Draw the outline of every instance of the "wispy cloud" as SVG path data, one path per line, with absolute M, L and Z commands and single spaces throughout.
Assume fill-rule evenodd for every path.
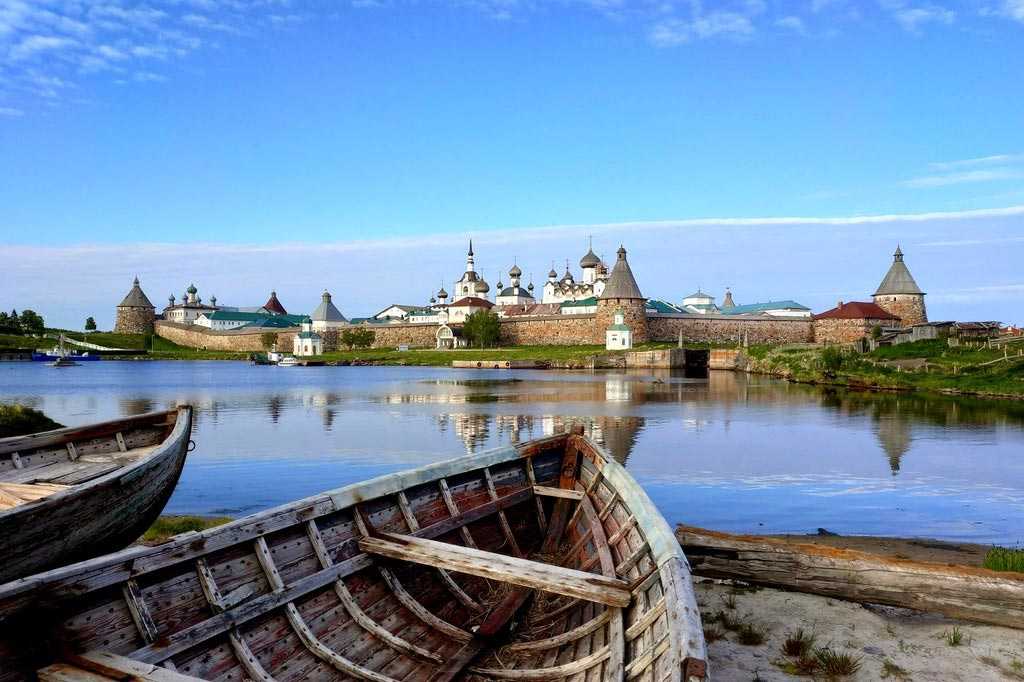
M 948 171 L 969 168 L 1024 163 L 1024 154 L 1000 154 L 988 156 L 949 161 L 935 162 L 928 164 L 930 168 L 937 171 Z
M 23 112 L 32 109 L 32 99 L 41 97 L 55 103 L 67 89 L 76 88 L 83 79 L 106 76 L 120 83 L 129 80 L 151 82 L 166 80 L 173 61 L 186 58 L 209 43 L 212 34 L 243 36 L 252 34 L 264 27 L 285 27 L 301 22 L 305 14 L 292 9 L 292 0 L 115 0 L 0 0 L 0 77 L 6 87 L 0 98 L 0 107 Z
M 1024 178 L 1024 171 L 1011 168 L 998 168 L 994 169 L 974 170 L 926 176 L 916 177 L 903 182 L 904 186 L 912 188 L 931 188 L 955 185 L 1019 179 Z

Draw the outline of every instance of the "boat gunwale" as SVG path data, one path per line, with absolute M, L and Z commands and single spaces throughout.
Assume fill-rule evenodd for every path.
M 192 409 L 191 405 L 179 405 L 174 408 L 167 410 L 159 410 L 122 418 L 76 426 L 72 426 L 9 437 L 0 438 L 0 455 L 8 455 L 13 452 L 18 452 L 19 448 L 12 445 L 23 441 L 28 442 L 32 439 L 40 439 L 39 443 L 29 443 L 29 447 L 33 449 L 66 442 L 73 439 L 62 440 L 61 437 L 68 436 L 87 430 L 99 430 L 108 429 L 121 424 L 152 421 L 157 416 L 180 412 L 184 408 Z
M 109 481 L 128 476 L 141 467 L 160 459 L 178 447 L 186 429 L 191 429 L 192 406 L 182 405 L 170 410 L 153 412 L 135 416 L 132 420 L 145 421 L 141 418 L 153 419 L 163 415 L 176 414 L 176 422 L 173 429 L 151 452 L 117 469 L 79 484 L 72 484 L 65 489 L 37 499 L 0 511 L 0 520 L 7 516 L 23 513 L 27 510 L 36 511 L 39 506 L 62 503 L 68 498 L 85 494 L 92 488 L 107 484 Z M 102 426 L 111 426 L 122 421 L 113 420 L 105 423 L 56 430 L 42 433 L 55 433 L 59 431 L 81 431 Z M 0 585 L 0 597 L 4 594 Z M 24 435 L 12 438 L 24 438 Z M 44 443 L 36 447 L 45 447 Z

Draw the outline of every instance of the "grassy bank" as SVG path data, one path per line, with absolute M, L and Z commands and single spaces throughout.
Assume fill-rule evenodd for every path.
M 891 390 L 921 390 L 992 397 L 1024 398 L 1024 357 L 1017 356 L 1017 348 L 1008 352 L 1015 354 L 1003 362 L 1004 353 L 1002 349 L 950 347 L 943 340 L 929 340 L 883 348 L 863 355 L 832 348 L 795 348 L 756 346 L 747 350 L 753 371 L 779 376 L 796 382 Z
M 139 540 L 139 544 L 150 545 L 156 545 L 165 542 L 172 537 L 179 534 L 192 531 L 200 531 L 227 523 L 232 520 L 230 517 L 181 515 L 163 515 L 158 518 Z
M 54 421 L 41 412 L 19 404 L 12 405 L 0 405 L 0 438 L 12 437 L 60 428 L 64 426 Z

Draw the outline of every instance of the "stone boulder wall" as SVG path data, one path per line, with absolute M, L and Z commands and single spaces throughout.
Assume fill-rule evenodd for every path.
M 503 318 L 500 327 L 500 342 L 503 346 L 526 345 L 588 345 L 604 343 L 604 332 L 596 333 L 595 314 L 570 315 L 527 318 Z
M 429 323 L 421 324 L 389 324 L 375 325 L 369 327 L 375 334 L 372 348 L 396 348 L 400 345 L 405 344 L 412 348 L 433 348 L 436 344 L 436 333 L 440 325 Z
M 889 326 L 894 322 L 890 319 L 880 319 L 861 318 L 857 319 L 819 319 L 814 322 L 815 341 L 819 343 L 833 343 L 838 344 L 851 343 L 870 335 L 872 329 L 875 325 L 884 327 Z
M 153 308 L 119 306 L 116 311 L 116 320 L 114 329 L 115 333 L 130 334 L 148 334 L 154 331 L 155 314 Z
M 245 330 L 214 331 L 193 325 L 186 325 L 159 320 L 155 325 L 155 334 L 181 346 L 198 349 L 238 352 L 264 352 L 261 335 L 266 331 L 274 331 L 277 336 L 277 347 L 280 352 L 292 352 L 294 338 L 298 331 L 297 329 L 278 330 Z
M 927 322 L 927 313 L 923 295 L 913 294 L 899 294 L 895 295 L 874 295 L 874 302 L 888 312 L 899 317 L 902 325 L 906 327 Z M 891 326 L 894 321 L 886 321 L 886 326 Z
M 684 342 L 741 343 L 745 340 L 749 343 L 804 343 L 814 341 L 813 324 L 812 318 L 793 318 L 743 317 L 716 315 L 649 315 L 647 321 L 649 339 L 653 341 L 676 341 L 681 331 Z

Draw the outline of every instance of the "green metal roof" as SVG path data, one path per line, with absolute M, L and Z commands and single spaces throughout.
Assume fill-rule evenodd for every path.
M 305 339 L 318 340 L 321 338 L 320 335 L 315 332 L 309 331 L 303 331 L 296 336 L 301 339 Z
M 624 324 L 620 325 L 614 324 L 606 328 L 611 331 L 631 331 L 630 327 Z
M 574 301 L 565 301 L 560 304 L 560 309 L 564 308 L 579 307 L 587 307 L 596 306 L 598 302 L 597 296 L 592 296 L 587 298 Z
M 810 310 L 809 308 L 792 300 L 783 300 L 734 306 L 729 308 L 723 308 L 720 314 L 730 315 L 753 314 L 760 313 L 769 310 L 789 309 L 800 310 Z
M 646 304 L 645 309 L 652 310 L 656 313 L 679 313 L 684 312 L 681 308 L 665 301 L 656 299 L 649 299 Z
M 212 320 L 223 321 L 253 322 L 271 319 L 288 322 L 288 326 L 300 324 L 304 320 L 308 319 L 308 315 L 290 314 L 277 315 L 264 312 L 244 312 L 234 311 L 219 310 L 206 314 L 207 318 Z

